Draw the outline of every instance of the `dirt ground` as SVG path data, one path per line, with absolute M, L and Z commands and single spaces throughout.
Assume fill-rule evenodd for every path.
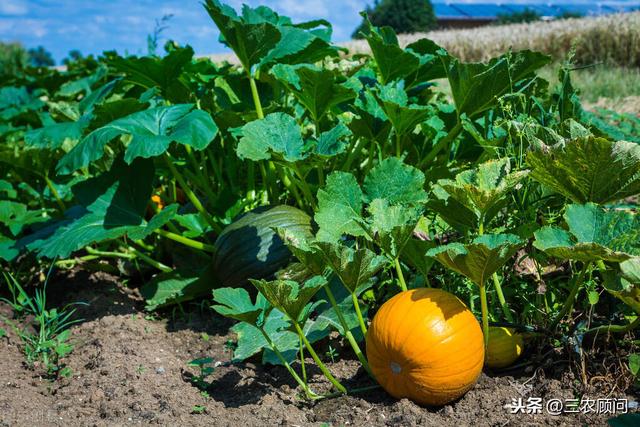
M 228 342 L 235 337 L 228 331 L 231 323 L 193 305 L 186 313 L 166 313 L 165 319 L 150 316 L 142 310 L 143 304 L 133 291 L 122 286 L 116 277 L 105 274 L 79 271 L 63 280 L 54 281 L 49 288 L 50 296 L 64 295 L 65 301 L 86 301 L 90 306 L 80 308 L 78 315 L 85 320 L 72 328 L 75 350 L 63 360 L 73 371 L 72 377 L 52 381 L 42 378 L 36 370 L 26 369 L 18 338 L 0 321 L 9 334 L 0 339 L 0 426 L 114 426 L 137 425 L 252 426 L 414 426 L 529 426 L 606 425 L 607 416 L 576 414 L 550 415 L 543 410 L 541 414 L 511 414 L 507 406 L 515 398 L 539 397 L 546 401 L 553 398 L 565 399 L 579 397 L 581 382 L 572 375 L 569 364 L 558 357 L 544 369 L 536 369 L 532 366 L 510 375 L 493 373 L 483 374 L 478 384 L 458 401 L 440 408 L 424 408 L 407 400 L 395 401 L 380 388 L 355 396 L 347 396 L 308 403 L 298 397 L 294 383 L 284 368 L 258 365 L 255 361 L 233 364 Z M 209 379 L 208 398 L 189 380 L 195 370 L 186 366 L 189 361 L 200 357 L 212 357 L 221 363 Z M 352 359 L 328 364 L 334 374 L 348 387 L 361 387 L 373 384 Z M 587 398 L 620 397 L 637 400 L 637 396 L 626 395 L 611 385 L 592 382 Z M 327 385 L 319 373 L 312 370 L 311 386 L 318 391 L 326 390 Z M 8 305 L 0 305 L 0 314 L 11 315 Z

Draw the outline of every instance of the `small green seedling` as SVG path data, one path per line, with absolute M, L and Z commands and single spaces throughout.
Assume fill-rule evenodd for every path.
M 340 355 L 339 354 L 336 350 L 336 349 L 329 345 L 328 351 L 324 354 L 331 359 L 332 363 L 335 363 L 336 358 Z
M 211 357 L 207 357 L 203 358 L 194 359 L 186 365 L 190 367 L 195 367 L 199 369 L 199 374 L 191 379 L 191 382 L 197 387 L 202 390 L 206 390 L 210 385 L 206 380 L 207 377 L 214 373 L 215 369 L 214 364 L 214 359 Z
M 204 413 L 208 410 L 207 409 L 205 406 L 201 405 L 194 405 L 192 408 L 191 413 L 194 414 L 199 415 Z

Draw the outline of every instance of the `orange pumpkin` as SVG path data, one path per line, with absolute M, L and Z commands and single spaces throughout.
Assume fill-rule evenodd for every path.
M 373 375 L 382 387 L 395 398 L 408 398 L 419 404 L 430 405 L 443 405 L 460 397 L 475 385 L 482 371 L 484 360 L 484 341 L 482 331 L 476 318 L 456 296 L 439 289 L 420 288 L 403 292 L 385 302 L 375 316 L 366 336 L 366 352 Z

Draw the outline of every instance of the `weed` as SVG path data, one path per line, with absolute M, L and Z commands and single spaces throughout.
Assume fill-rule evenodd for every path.
M 33 316 L 33 332 L 27 327 L 21 327 L 18 322 L 2 316 L 5 321 L 11 326 L 24 344 L 24 352 L 27 364 L 31 369 L 37 364 L 41 364 L 49 377 L 54 377 L 59 375 L 68 376 L 72 372 L 59 361 L 73 350 L 73 344 L 69 343 L 70 333 L 70 326 L 81 321 L 81 319 L 71 319 L 77 309 L 71 307 L 80 303 L 69 304 L 61 308 L 46 309 L 46 289 L 51 270 L 42 288 L 35 291 L 35 296 L 31 297 L 11 274 L 3 273 L 6 284 L 12 297 L 11 300 L 4 298 L 0 299 L 11 306 L 18 319 L 22 319 L 28 315 Z

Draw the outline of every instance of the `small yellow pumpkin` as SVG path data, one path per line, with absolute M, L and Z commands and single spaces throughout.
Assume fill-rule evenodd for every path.
M 517 333 L 512 329 L 501 327 L 490 327 L 488 344 L 486 352 L 486 359 L 485 363 L 488 368 L 504 368 L 510 366 L 519 358 L 523 351 L 524 345 L 522 335 Z
M 460 397 L 475 385 L 481 373 L 484 361 L 484 338 L 479 324 L 473 313 L 455 296 L 441 289 L 422 288 L 402 292 L 384 303 L 374 317 L 366 336 L 366 352 L 373 375 L 382 387 L 395 398 L 408 398 L 419 404 L 430 405 L 443 405 Z

